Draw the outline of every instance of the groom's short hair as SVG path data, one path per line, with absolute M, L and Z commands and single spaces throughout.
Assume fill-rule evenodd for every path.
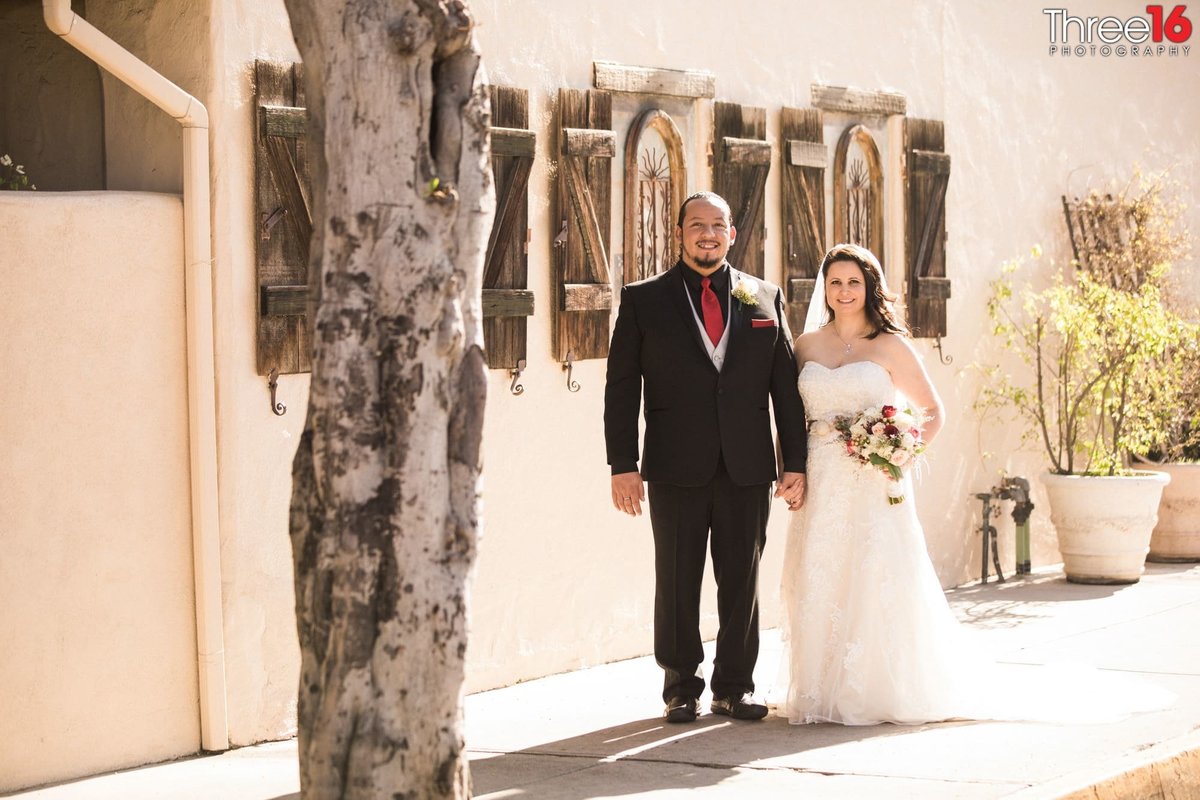
M 710 191 L 699 191 L 690 195 L 681 203 L 678 214 L 677 223 L 677 227 L 682 227 L 685 216 L 687 206 L 694 200 L 705 200 L 713 204 L 724 208 L 732 225 L 732 211 L 728 202 L 720 195 Z

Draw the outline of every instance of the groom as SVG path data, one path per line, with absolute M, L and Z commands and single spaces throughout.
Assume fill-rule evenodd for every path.
M 763 719 L 768 709 L 754 697 L 753 671 L 759 650 L 756 581 L 769 511 L 771 483 L 776 479 L 776 458 L 768 410 L 768 395 L 773 403 L 784 468 L 774 495 L 797 507 L 805 491 L 806 430 L 781 290 L 734 270 L 725 259 L 736 235 L 727 201 L 708 191 L 689 196 L 680 207 L 676 231 L 682 258 L 670 271 L 624 287 L 608 359 L 604 420 L 614 506 L 631 515 L 641 514 L 647 481 L 656 566 L 654 641 L 656 659 L 665 672 L 663 695 L 667 722 L 694 721 L 704 684 L 699 616 L 701 584 L 710 532 L 720 625 L 711 684 L 711 712 L 742 719 Z M 638 415 L 645 395 L 645 435 L 640 476 L 638 470 Z

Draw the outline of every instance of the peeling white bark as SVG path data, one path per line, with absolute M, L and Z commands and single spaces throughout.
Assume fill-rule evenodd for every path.
M 302 666 L 299 705 L 301 784 L 304 798 L 383 798 L 468 797 L 470 792 L 461 728 L 461 700 L 466 634 L 467 579 L 473 562 L 479 522 L 480 447 L 485 391 L 479 282 L 494 204 L 486 138 L 488 111 L 481 64 L 464 3 L 432 0 L 360 0 L 338 5 L 311 0 L 286 0 L 304 67 L 310 131 L 318 161 L 313 166 L 315 225 L 313 244 L 314 356 L 308 419 L 294 465 L 291 521 Z

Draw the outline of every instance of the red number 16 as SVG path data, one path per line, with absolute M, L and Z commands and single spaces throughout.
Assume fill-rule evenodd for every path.
M 1152 17 L 1152 37 L 1154 42 L 1162 42 L 1165 33 L 1166 38 L 1173 43 L 1180 43 L 1188 40 L 1192 32 L 1192 22 L 1184 15 L 1187 5 L 1179 5 L 1174 7 L 1164 22 L 1163 17 L 1163 5 L 1151 5 L 1146 7 L 1146 11 Z

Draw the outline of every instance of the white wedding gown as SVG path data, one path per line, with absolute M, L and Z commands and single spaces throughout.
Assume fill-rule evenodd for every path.
M 1026 667 L 999 665 L 984 656 L 951 612 L 927 554 L 923 532 L 916 514 L 910 477 L 903 480 L 905 502 L 890 506 L 887 498 L 888 480 L 877 470 L 856 463 L 833 433 L 809 436 L 806 505 L 792 516 L 785 553 L 781 591 L 787 686 L 777 697 L 779 712 L 795 724 L 818 722 L 867 725 L 883 722 L 916 723 L 953 719 L 991 719 L 1090 722 L 1117 719 L 1131 712 L 1165 707 L 1174 696 L 1147 683 L 1083 667 Z M 830 369 L 811 361 L 800 372 L 799 385 L 808 418 L 818 420 L 900 401 L 886 368 L 865 360 Z

